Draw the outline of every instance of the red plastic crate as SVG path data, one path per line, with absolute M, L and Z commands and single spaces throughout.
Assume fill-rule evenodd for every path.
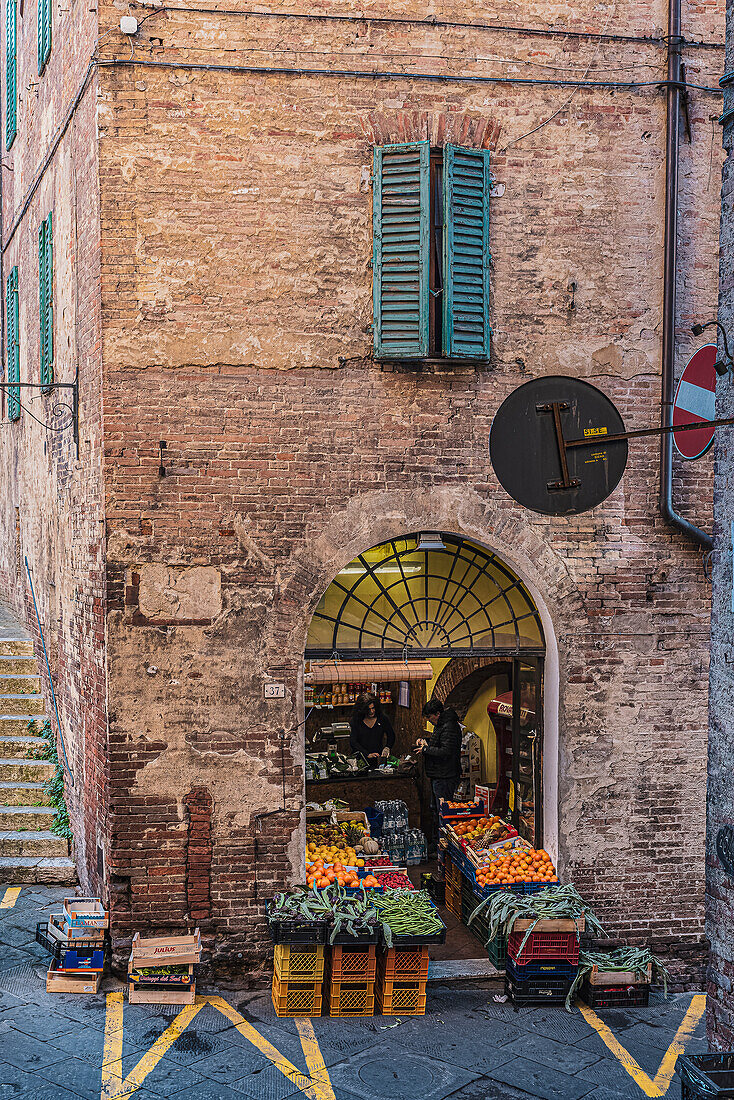
M 412 948 L 395 948 L 387 950 L 379 956 L 379 973 L 381 981 L 387 979 L 408 982 L 415 982 L 427 979 L 430 961 L 428 947 L 416 947 Z
M 336 982 L 363 982 L 374 981 L 376 974 L 376 948 L 373 944 L 366 947 L 335 946 L 331 948 L 329 963 L 329 980 Z
M 579 941 L 575 932 L 562 933 L 554 932 L 532 932 L 520 953 L 520 949 L 526 934 L 525 932 L 512 932 L 508 938 L 507 954 L 513 961 L 518 962 L 522 965 L 534 960 L 554 959 L 566 961 L 574 965 L 578 964 L 580 952 Z

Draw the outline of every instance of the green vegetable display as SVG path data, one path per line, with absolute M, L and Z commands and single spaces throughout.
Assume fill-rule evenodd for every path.
M 405 889 L 387 889 L 381 894 L 376 894 L 372 900 L 382 922 L 385 942 L 388 947 L 392 947 L 393 935 L 429 936 L 443 931 L 444 924 L 425 891 L 416 891 Z
M 625 946 L 609 952 L 594 952 L 581 950 L 578 974 L 573 983 L 566 999 L 566 1008 L 570 1010 L 576 991 L 595 966 L 602 972 L 629 971 L 634 973 L 640 982 L 646 982 L 648 977 L 648 966 L 652 966 L 653 978 L 663 982 L 665 996 L 667 997 L 667 982 L 670 975 L 664 964 L 647 949 Z
M 322 889 L 314 888 L 296 887 L 293 893 L 276 895 L 269 913 L 270 918 L 289 917 L 326 922 L 332 926 L 329 941 L 332 945 L 339 934 L 345 932 L 356 938 L 374 931 L 378 923 L 378 915 L 371 898 L 363 888 L 357 895 L 348 895 L 344 889 L 336 884 Z
M 505 891 L 497 891 L 481 902 L 469 917 L 468 926 L 482 913 L 486 911 L 488 918 L 488 942 L 495 939 L 498 934 L 509 935 L 512 931 L 515 921 L 519 919 L 530 919 L 533 923 L 527 931 L 520 947 L 520 954 L 538 921 L 546 919 L 577 919 L 584 916 L 588 930 L 597 935 L 605 935 L 603 928 L 595 915 L 581 897 L 573 885 L 549 886 L 532 895 L 520 895 Z

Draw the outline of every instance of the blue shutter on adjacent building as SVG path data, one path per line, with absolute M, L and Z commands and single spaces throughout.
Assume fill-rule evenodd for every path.
M 10 149 L 14 141 L 17 131 L 17 0 L 6 0 L 6 149 Z
M 20 381 L 19 315 L 18 270 L 17 266 L 11 270 L 6 282 L 6 331 L 7 383 L 16 383 Z M 7 412 L 10 420 L 17 420 L 20 416 L 20 387 L 15 387 L 7 389 Z
M 40 77 L 50 56 L 52 39 L 52 17 L 51 0 L 38 0 L 37 17 L 37 36 L 38 72 Z
M 443 332 L 444 352 L 447 356 L 488 359 L 490 354 L 489 287 L 490 254 L 489 243 L 489 208 L 490 176 L 488 151 L 447 145 L 444 150 L 444 275 Z
M 428 355 L 429 316 L 430 147 L 428 141 L 379 147 L 374 149 L 373 246 L 374 347 L 376 357 L 419 358 Z
M 40 381 L 44 386 L 53 383 L 53 259 L 52 214 L 50 213 L 42 223 L 39 229 L 39 284 L 40 326 Z

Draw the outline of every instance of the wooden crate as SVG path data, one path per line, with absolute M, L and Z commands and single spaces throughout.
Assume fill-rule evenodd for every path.
M 608 988 L 617 986 L 624 987 L 648 984 L 652 983 L 652 963 L 648 964 L 646 977 L 642 980 L 637 972 L 631 971 L 599 971 L 598 967 L 594 965 L 588 979 L 590 985 Z
M 140 934 L 136 933 L 133 939 L 130 960 L 134 966 L 161 965 L 168 963 L 177 964 L 199 963 L 202 950 L 200 932 L 197 927 L 192 935 L 167 936 L 141 939 Z
M 543 919 L 535 922 L 531 919 L 517 919 L 512 926 L 512 932 L 525 932 L 532 927 L 534 932 L 572 932 L 576 929 L 580 934 L 585 928 L 585 917 L 581 916 L 575 920 L 571 919 Z
M 105 929 L 109 927 L 109 914 L 103 907 L 99 899 L 95 898 L 65 898 L 63 902 L 65 924 L 70 928 L 75 928 L 87 930 L 92 929 Z
M 193 968 L 193 964 L 188 964 L 187 969 L 187 975 L 180 978 L 166 980 L 165 976 L 155 977 L 144 975 L 135 976 L 137 968 L 131 961 L 128 965 L 128 977 L 130 984 L 138 986 L 141 984 L 163 989 L 186 989 L 194 983 Z M 162 965 L 175 965 L 173 964 L 159 964 Z M 174 964 L 184 966 L 187 964 Z
M 53 965 L 47 972 L 46 981 L 46 991 L 50 993 L 68 993 L 95 994 L 99 992 L 102 979 L 102 972 L 69 973 L 59 970 Z
M 196 998 L 194 982 L 189 988 L 178 989 L 172 988 L 159 988 L 141 987 L 130 983 L 128 987 L 128 999 L 131 1004 L 193 1005 Z

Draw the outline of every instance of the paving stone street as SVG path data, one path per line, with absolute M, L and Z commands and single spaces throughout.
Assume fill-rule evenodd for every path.
M 186 1008 L 126 1004 L 122 983 L 109 978 L 98 996 L 46 994 L 44 981 L 49 957 L 35 941 L 36 924 L 58 909 L 69 888 L 24 886 L 14 904 L 0 910 L 0 1100 L 122 1100 L 133 1095 L 138 1100 L 174 1097 L 180 1100 L 282 1100 L 302 1093 L 314 1100 L 445 1100 L 581 1100 L 637 1100 L 645 1096 L 680 1096 L 680 1082 L 673 1072 L 675 1049 L 666 1055 L 684 1018 L 696 1027 L 681 1041 L 688 1053 L 706 1050 L 701 997 L 691 993 L 652 997 L 649 1008 L 601 1011 L 589 1021 L 577 1005 L 571 1014 L 557 1008 L 525 1008 L 515 1012 L 510 1004 L 496 1000 L 503 992 L 500 982 L 430 984 L 426 1017 L 292 1020 L 275 1017 L 268 991 L 224 993 L 201 983 L 196 1005 Z

